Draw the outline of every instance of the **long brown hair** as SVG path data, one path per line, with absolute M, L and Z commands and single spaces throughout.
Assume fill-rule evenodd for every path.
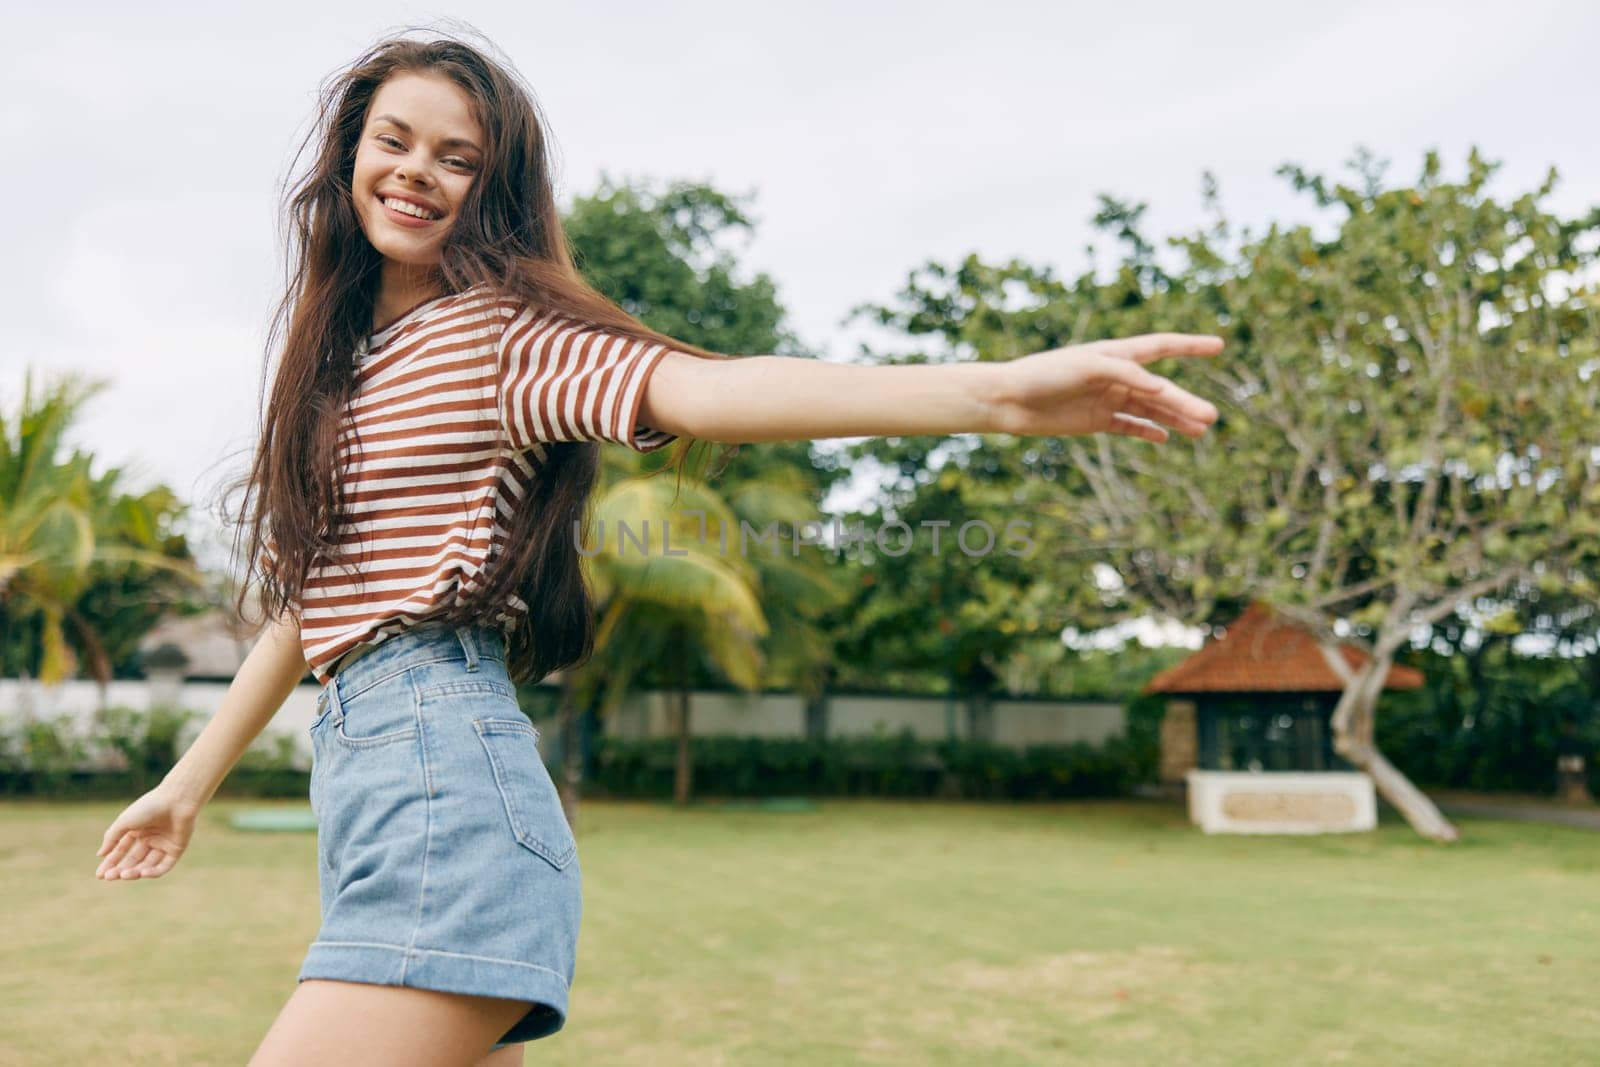
M 402 72 L 442 75 L 466 92 L 485 139 L 483 164 L 442 247 L 438 283 L 447 294 L 486 284 L 496 293 L 627 336 L 662 344 L 704 358 L 727 358 L 652 331 L 584 281 L 576 268 L 553 194 L 544 124 L 534 96 L 509 63 L 492 60 L 480 49 L 447 35 L 419 41 L 400 35 L 382 40 L 323 83 L 318 121 L 294 158 L 318 141 L 314 164 L 287 194 L 287 284 L 267 338 L 268 363 L 279 336 L 286 337 L 250 471 L 245 478 L 249 568 L 234 607 L 242 617 L 253 578 L 259 581 L 260 607 L 271 616 L 298 612 L 309 570 L 320 555 L 335 559 L 344 475 L 337 445 L 342 418 L 353 391 L 358 345 L 371 331 L 382 257 L 366 238 L 355 209 L 351 183 L 355 155 L 370 103 L 387 78 Z M 530 608 L 507 638 L 507 670 L 521 682 L 582 663 L 594 649 L 594 614 L 577 547 L 588 542 L 588 504 L 598 476 L 600 446 L 589 441 L 546 444 L 547 457 L 509 526 L 510 536 L 483 582 L 428 619 L 455 624 L 483 622 L 514 593 Z M 680 468 L 696 441 L 685 437 L 672 446 L 672 465 Z

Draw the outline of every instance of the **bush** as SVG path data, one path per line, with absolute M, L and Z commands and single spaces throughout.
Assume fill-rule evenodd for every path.
M 1586 757 L 1591 792 L 1600 797 L 1600 705 L 1571 661 L 1506 656 L 1481 662 L 1472 674 L 1464 658 L 1430 657 L 1424 665 L 1429 684 L 1420 691 L 1384 694 L 1375 723 L 1377 745 L 1419 786 L 1547 794 L 1555 792 L 1557 755 L 1569 749 Z
M 1040 800 L 1127 794 L 1140 777 L 1136 748 L 1120 738 L 1097 747 L 1083 743 L 1033 746 L 1019 749 L 972 741 L 921 741 L 905 730 L 897 735 L 841 738 L 829 740 L 707 737 L 691 738 L 695 794 L 703 796 L 758 797 L 794 795 L 845 796 L 946 797 L 1006 800 Z M 625 739 L 601 737 L 595 741 L 595 771 L 585 784 L 588 793 L 621 797 L 666 797 L 672 794 L 677 745 L 675 738 Z
M 146 711 L 114 705 L 95 715 L 93 736 L 80 738 L 66 720 L 43 720 L 9 729 L 0 722 L 0 794 L 82 799 L 130 799 L 158 785 L 180 756 L 180 742 L 190 721 L 201 713 L 191 710 L 160 707 Z M 295 737 L 277 736 L 268 745 L 261 739 L 246 750 L 217 795 L 241 796 L 305 797 L 309 774 L 298 765 Z
M 179 740 L 188 722 L 199 713 L 193 711 L 160 707 L 145 712 L 121 706 L 103 709 L 97 717 L 101 743 L 120 754 L 132 788 L 141 792 L 155 786 L 177 761 L 181 754 L 178 750 Z
M 88 743 L 64 720 L 37 719 L 0 733 L 0 794 L 58 793 L 72 780 L 74 773 L 88 758 Z

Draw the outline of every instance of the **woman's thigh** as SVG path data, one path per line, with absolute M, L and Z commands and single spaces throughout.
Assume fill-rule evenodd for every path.
M 489 1054 L 478 1062 L 477 1067 L 521 1067 L 525 1064 L 524 1051 L 527 1047 L 527 1042 L 521 1042 L 503 1047 Z
M 474 1067 L 488 1054 L 496 1041 L 529 1009 L 527 1002 L 406 987 L 308 978 L 298 984 L 249 1062 L 249 1067 L 313 1067 L 369 1063 L 395 1067 Z

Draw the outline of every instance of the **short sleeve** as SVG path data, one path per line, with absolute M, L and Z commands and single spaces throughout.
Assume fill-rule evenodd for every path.
M 260 560 L 262 569 L 266 575 L 277 576 L 279 559 L 276 543 L 271 534 L 267 533 L 263 537 Z
M 678 435 L 637 424 L 638 414 L 650 374 L 671 349 L 525 306 L 508 323 L 499 344 L 499 416 L 513 448 L 524 451 L 543 441 L 603 441 L 622 444 L 638 452 L 651 452 L 673 442 Z

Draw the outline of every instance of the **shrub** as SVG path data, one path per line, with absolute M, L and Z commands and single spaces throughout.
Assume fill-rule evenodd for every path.
M 1136 747 L 1119 738 L 1097 747 L 1083 743 L 1032 746 L 1020 749 L 973 741 L 923 741 L 904 731 L 894 735 L 838 738 L 829 740 L 709 737 L 691 738 L 695 793 L 703 796 L 756 797 L 799 795 L 938 797 L 1008 800 L 1041 800 L 1126 794 L 1140 778 Z M 627 739 L 600 736 L 595 743 L 594 773 L 585 785 L 595 794 L 636 797 L 671 796 L 678 744 L 674 738 Z

